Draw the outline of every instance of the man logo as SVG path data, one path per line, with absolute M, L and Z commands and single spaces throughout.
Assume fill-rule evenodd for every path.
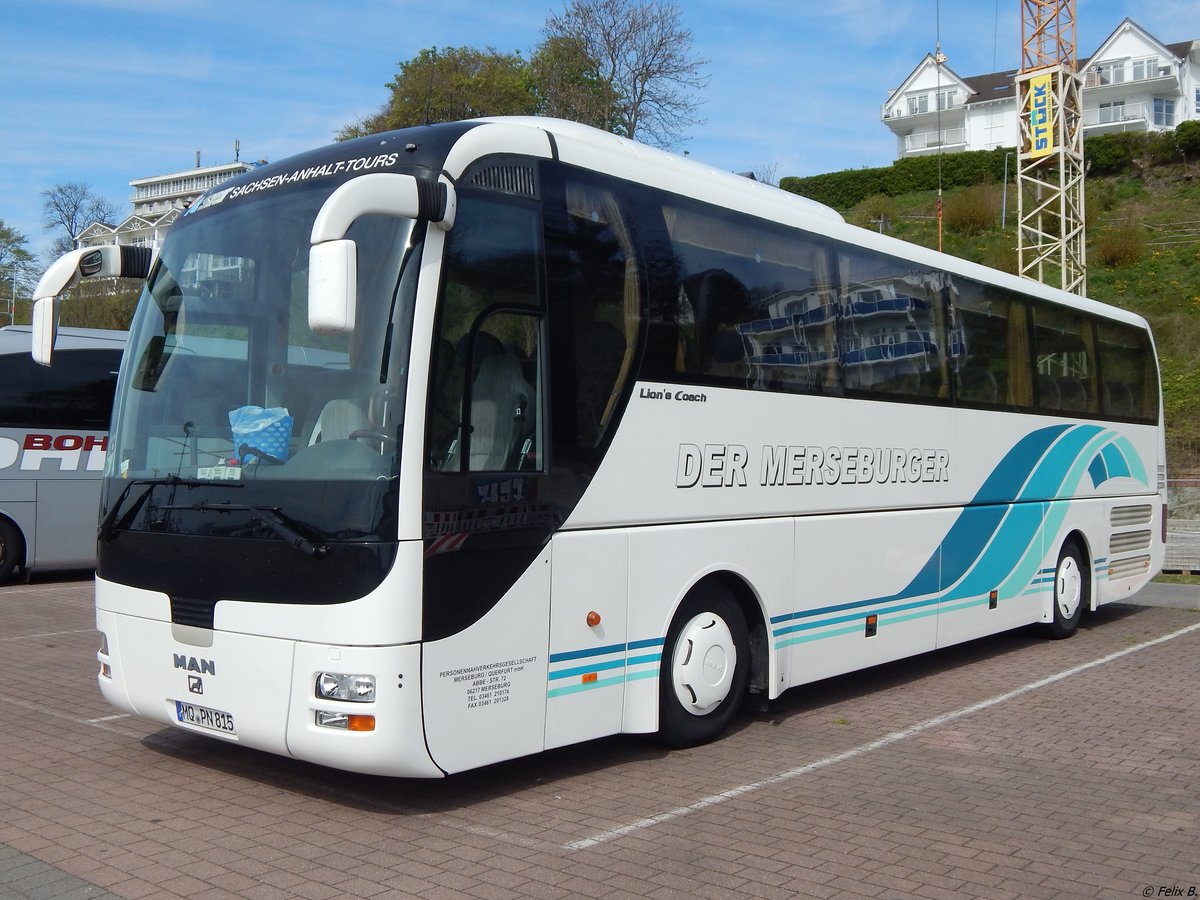
M 215 675 L 215 662 L 207 659 L 201 658 L 191 657 L 181 654 L 173 654 L 173 663 L 175 668 L 198 673 L 202 675 L 207 674 Z
M 203 685 L 202 678 L 191 674 L 188 678 L 188 688 L 189 692 L 200 695 L 203 695 Z

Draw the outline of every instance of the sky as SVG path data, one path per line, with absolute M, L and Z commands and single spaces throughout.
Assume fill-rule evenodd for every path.
M 0 221 L 25 235 L 30 251 L 45 253 L 52 236 L 43 229 L 42 193 L 66 182 L 82 182 L 128 214 L 133 191 L 128 181 L 192 168 L 199 150 L 203 166 L 232 161 L 237 140 L 244 160 L 277 160 L 328 143 L 342 126 L 381 108 L 399 64 L 429 47 L 489 47 L 526 55 L 542 40 L 546 18 L 563 10 L 564 0 L 197 0 L 0 0 Z M 708 61 L 698 120 L 675 149 L 728 172 L 773 168 L 777 178 L 889 164 L 895 157 L 895 139 L 879 119 L 882 102 L 939 42 L 951 70 L 963 77 L 1018 67 L 1021 0 L 677 0 L 696 55 Z M 1078 54 L 1091 55 L 1127 15 L 1164 43 L 1200 38 L 1200 4 L 1195 0 L 1164 0 L 1140 5 L 1129 0 L 1077 0 Z

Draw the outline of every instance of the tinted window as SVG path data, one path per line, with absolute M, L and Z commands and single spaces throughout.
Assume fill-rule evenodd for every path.
M 846 392 L 932 400 L 949 400 L 949 364 L 945 341 L 945 290 L 951 279 L 941 273 L 926 271 L 889 256 L 851 251 L 839 253 L 839 307 L 838 342 Z
M 733 383 L 771 390 L 840 394 L 842 389 L 837 337 L 838 297 L 829 249 L 823 241 L 757 220 L 674 203 L 663 208 L 679 281 L 676 315 L 679 342 L 675 350 L 675 372 L 717 383 Z
M 598 447 L 612 419 L 632 365 L 640 325 L 642 284 L 637 254 L 615 194 L 610 189 L 573 176 L 565 184 L 566 213 L 562 249 L 567 254 L 563 292 L 569 306 L 569 327 L 560 332 L 560 339 L 570 336 L 570 361 L 558 370 L 574 379 L 574 408 L 560 409 L 556 413 L 574 418 L 573 428 L 562 437 L 581 448 Z
M 1074 310 L 1051 305 L 1036 305 L 1034 309 L 1034 340 L 1037 363 L 1036 388 L 1038 406 L 1042 411 L 1072 414 L 1096 414 L 1099 410 L 1096 393 L 1095 374 L 1096 362 L 1091 322 Z
M 652 343 L 654 376 L 786 392 L 872 397 L 1019 410 L 1074 417 L 1108 416 L 1154 422 L 1158 410 L 1157 375 L 1148 333 L 1137 327 L 1113 322 L 958 275 L 924 268 L 907 260 L 671 196 L 661 201 L 662 219 L 669 245 L 670 282 L 667 303 L 650 304 L 652 333 L 678 337 Z
M 1033 384 L 1027 309 L 1023 300 L 1008 292 L 965 279 L 955 279 L 951 290 L 952 303 L 950 340 L 954 362 L 955 395 L 959 404 L 987 406 L 998 405 L 1028 409 L 1033 404 Z
M 7 426 L 96 431 L 109 429 L 117 371 L 122 351 L 106 349 L 57 350 L 52 368 L 40 366 L 26 353 L 0 355 L 0 424 Z
M 1127 417 L 1153 421 L 1158 417 L 1157 379 L 1154 358 L 1147 335 L 1143 331 L 1116 323 L 1102 322 L 1098 324 L 1098 350 L 1102 380 L 1100 392 L 1104 414 L 1116 418 Z

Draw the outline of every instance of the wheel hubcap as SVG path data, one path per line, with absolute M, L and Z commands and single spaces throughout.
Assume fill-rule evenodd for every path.
M 1056 581 L 1056 602 L 1060 615 L 1065 619 L 1072 619 L 1078 610 L 1081 602 L 1083 587 L 1082 575 L 1075 559 L 1071 556 L 1067 556 L 1059 564 Z
M 729 694 L 737 661 L 737 656 L 732 634 L 722 618 L 712 613 L 704 613 L 692 619 L 682 630 L 676 643 L 672 663 L 673 682 L 676 695 L 684 709 L 694 715 L 704 715 L 716 708 Z

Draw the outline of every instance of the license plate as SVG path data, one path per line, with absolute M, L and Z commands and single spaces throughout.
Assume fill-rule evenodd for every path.
M 233 716 L 225 712 L 182 701 L 175 701 L 177 720 L 181 723 L 191 725 L 225 734 L 236 735 Z

